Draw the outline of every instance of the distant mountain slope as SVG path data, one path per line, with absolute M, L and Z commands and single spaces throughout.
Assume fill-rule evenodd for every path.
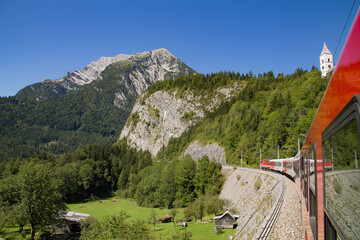
M 262 158 L 277 158 L 277 150 L 280 146 L 280 157 L 288 157 L 296 155 L 298 138 L 304 140 L 304 135 L 308 130 L 328 83 L 330 76 L 321 79 L 321 72 L 316 69 L 309 73 L 298 68 L 295 73 L 290 75 L 277 74 L 276 78 L 272 72 L 260 74 L 256 77 L 250 74 L 242 75 L 230 72 L 207 75 L 194 74 L 190 77 L 182 77 L 178 79 L 158 82 L 151 86 L 138 100 L 121 134 L 121 138 L 126 137 L 128 144 L 139 149 L 149 151 L 159 159 L 165 159 L 169 160 L 183 156 L 185 153 L 202 152 L 200 156 L 206 154 L 209 158 L 221 162 L 219 155 L 219 150 L 225 149 L 227 163 L 239 163 L 242 155 L 245 166 L 258 166 L 259 153 L 262 148 Z
M 41 82 L 30 85 L 19 91 L 16 95 L 17 98 L 25 97 L 29 97 L 34 99 L 38 99 L 61 96 L 70 91 L 76 90 L 83 86 L 91 83 L 96 80 L 101 80 L 103 71 L 110 65 L 116 63 L 124 65 L 136 62 L 150 68 L 144 72 L 147 72 L 151 83 L 157 81 L 154 79 L 167 79 L 168 74 L 177 76 L 177 72 L 186 72 L 190 74 L 195 71 L 189 68 L 178 59 L 173 56 L 167 49 L 157 49 L 157 50 L 138 53 L 131 55 L 120 54 L 114 57 L 102 57 L 96 61 L 92 62 L 80 70 L 76 70 L 69 72 L 62 78 L 56 80 L 46 79 Z M 159 65 L 156 67 L 152 67 L 155 65 Z
M 102 71 L 97 79 L 84 77 L 80 82 L 80 77 L 70 79 L 66 77 L 59 81 L 48 80 L 25 88 L 15 97 L 5 98 L 0 98 L 0 161 L 15 157 L 26 157 L 42 151 L 48 151 L 55 154 L 60 154 L 74 150 L 87 144 L 110 144 L 115 142 L 137 98 L 148 86 L 160 80 L 175 78 L 184 75 L 192 75 L 194 71 L 164 49 L 156 50 L 132 55 L 121 61 L 111 63 Z M 85 67 L 77 76 L 92 76 L 89 71 L 90 67 Z M 100 71 L 102 67 L 94 68 Z M 66 87 L 72 84 L 72 88 Z

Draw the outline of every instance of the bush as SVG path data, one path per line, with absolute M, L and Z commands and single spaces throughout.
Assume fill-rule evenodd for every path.
M 99 199 L 99 198 L 93 194 L 91 194 L 89 198 L 85 199 L 86 202 L 91 202 L 100 200 Z
M 183 233 L 178 232 L 174 234 L 171 238 L 171 239 L 176 240 L 190 240 L 192 236 L 192 233 L 190 231 L 186 231 Z
M 337 180 L 338 179 L 334 178 L 333 183 L 333 187 L 336 193 L 341 194 L 342 192 L 342 188 L 340 184 Z
M 260 188 L 262 184 L 262 181 L 260 177 L 258 177 L 256 181 L 254 183 L 254 187 L 255 191 L 258 191 Z
M 98 221 L 95 219 L 91 219 L 91 217 L 87 220 L 81 222 L 82 229 L 81 234 L 81 239 L 91 240 L 94 239 L 98 240 L 99 239 L 153 239 L 150 235 L 149 229 L 143 221 L 134 221 L 129 219 L 130 217 L 125 211 L 121 211 L 117 213 L 106 217 L 102 221 Z
M 217 235 L 222 233 L 223 231 L 224 230 L 220 227 L 214 227 L 213 231 L 215 235 L 216 234 Z

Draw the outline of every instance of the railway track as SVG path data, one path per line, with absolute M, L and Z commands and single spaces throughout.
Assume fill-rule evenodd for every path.
M 269 236 L 270 235 L 273 228 L 279 215 L 284 199 L 283 200 L 285 189 L 285 185 L 283 185 L 283 190 L 278 201 L 272 213 L 271 214 L 265 221 L 262 232 L 255 238 L 261 240 L 266 240 Z
M 247 222 L 242 228 L 236 235 L 234 239 L 240 240 L 251 239 L 268 239 L 276 222 L 280 212 L 282 206 L 284 201 L 284 197 L 285 187 L 283 175 L 276 184 L 271 188 L 270 192 L 273 192 L 278 196 L 274 198 L 275 202 L 273 203 L 270 202 L 257 212 L 253 214 Z M 275 192 L 278 192 L 277 195 Z

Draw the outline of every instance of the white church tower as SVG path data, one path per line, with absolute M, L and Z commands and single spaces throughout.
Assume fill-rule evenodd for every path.
M 320 68 L 322 73 L 322 77 L 326 76 L 331 70 L 333 70 L 334 65 L 333 60 L 333 56 L 327 47 L 325 41 L 324 44 L 323 49 L 320 55 Z

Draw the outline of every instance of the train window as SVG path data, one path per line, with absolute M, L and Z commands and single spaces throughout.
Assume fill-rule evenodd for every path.
M 360 121 L 359 114 L 360 110 L 359 103 L 360 98 L 357 94 L 344 108 L 328 127 L 324 130 L 322 138 L 323 144 L 324 192 L 325 217 L 329 220 L 325 224 L 325 234 L 332 234 L 336 230 L 336 235 L 343 239 L 360 239 L 360 220 L 359 216 L 360 206 L 360 181 L 359 156 L 359 145 L 360 133 L 359 135 Z M 329 240 L 332 236 L 326 237 Z
M 300 160 L 301 172 L 301 187 L 303 194 L 305 194 L 304 191 L 304 156 L 301 156 Z M 304 196 L 305 198 L 305 195 Z
M 309 160 L 308 158 L 309 166 L 309 186 L 312 191 L 315 192 L 315 167 L 316 163 L 315 156 L 315 152 L 314 145 L 310 148 L 311 150 L 309 152 Z
M 328 217 L 325 214 L 325 232 L 326 240 L 337 240 L 337 234 L 335 229 L 331 223 Z
M 316 239 L 316 228 L 317 230 L 316 223 L 317 225 L 316 217 L 317 219 L 316 212 L 317 207 L 316 198 L 316 159 L 315 144 L 313 144 L 309 149 L 309 161 L 308 159 L 309 165 L 309 187 L 310 189 L 309 193 L 310 213 L 310 223 L 313 234 L 315 239 Z

